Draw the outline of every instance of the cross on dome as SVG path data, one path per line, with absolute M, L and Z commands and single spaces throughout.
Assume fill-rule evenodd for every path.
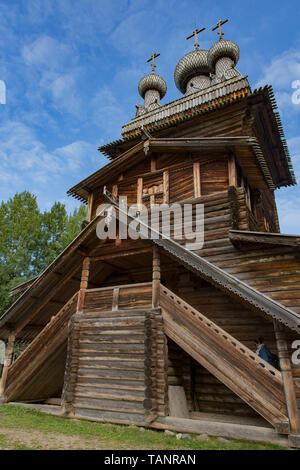
M 152 62 L 151 65 L 152 69 L 152 73 L 156 72 L 155 71 L 156 66 L 155 62 L 155 58 L 159 57 L 161 55 L 159 54 L 153 53 L 151 57 L 147 61 L 147 63 Z
M 212 27 L 212 31 L 214 31 L 218 28 L 219 30 L 217 34 L 218 34 L 220 38 L 219 40 L 220 40 L 224 39 L 221 37 L 225 34 L 222 31 L 221 26 L 228 22 L 228 19 L 224 20 L 219 20 L 217 24 L 213 29 Z
M 202 32 L 207 28 L 203 27 L 204 28 L 200 29 L 195 28 L 192 34 L 186 38 L 187 40 L 193 37 L 194 35 L 195 41 L 195 49 L 198 50 L 199 50 L 198 34 Z

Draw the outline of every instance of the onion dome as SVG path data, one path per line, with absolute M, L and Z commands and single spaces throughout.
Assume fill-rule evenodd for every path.
M 147 91 L 151 90 L 155 90 L 159 92 L 160 98 L 161 100 L 165 95 L 167 90 L 167 86 L 165 80 L 160 76 L 152 72 L 141 79 L 138 86 L 138 90 L 141 97 L 144 98 Z
M 224 58 L 230 58 L 234 62 L 233 66 L 235 66 L 239 59 L 240 51 L 238 45 L 232 41 L 228 40 L 221 39 L 212 45 L 208 52 L 208 63 L 210 68 L 214 70 L 217 60 Z
M 211 71 L 210 67 L 208 63 L 208 51 L 197 49 L 191 52 L 190 52 L 183 57 L 178 63 L 175 70 L 174 74 L 174 78 L 176 86 L 184 95 L 186 92 L 188 82 L 194 77 L 199 76 L 205 76 L 209 77 Z

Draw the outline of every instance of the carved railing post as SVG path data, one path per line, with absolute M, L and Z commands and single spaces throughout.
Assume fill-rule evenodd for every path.
M 160 255 L 159 248 L 155 245 L 153 248 L 153 271 L 152 292 L 152 307 L 156 309 L 159 305 L 160 282 L 161 275 L 160 266 Z
M 295 432 L 299 431 L 299 417 L 296 397 L 294 384 L 289 353 L 288 347 L 284 330 L 283 331 L 283 326 L 276 321 L 274 321 L 274 326 L 277 348 L 280 365 L 281 370 L 285 396 L 289 419 L 290 423 L 290 428 L 291 432 Z
M 74 416 L 74 408 L 75 388 L 76 388 L 79 360 L 78 352 L 79 348 L 80 328 L 80 324 L 81 314 L 77 314 L 72 316 L 69 322 L 68 331 L 69 329 L 68 337 L 67 356 L 65 370 L 63 391 L 62 394 L 62 402 L 61 407 L 62 415 L 71 417 Z
M 79 291 L 77 307 L 77 312 L 81 312 L 82 311 L 84 307 L 85 297 L 85 293 L 88 286 L 89 273 L 90 263 L 90 259 L 89 257 L 85 257 L 83 261 L 80 289 Z

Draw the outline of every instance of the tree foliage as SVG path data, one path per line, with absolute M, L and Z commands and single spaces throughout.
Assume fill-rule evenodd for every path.
M 9 297 L 9 291 L 15 286 L 36 276 L 46 268 L 73 239 L 77 236 L 81 229 L 81 225 L 87 210 L 83 204 L 71 214 L 67 214 L 65 206 L 59 202 L 55 202 L 49 211 L 41 212 L 38 207 L 36 197 L 27 191 L 17 194 L 6 202 L 2 201 L 0 208 L 0 317 L 13 300 Z

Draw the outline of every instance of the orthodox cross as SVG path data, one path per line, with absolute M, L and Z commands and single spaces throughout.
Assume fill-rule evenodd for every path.
M 217 24 L 213 29 L 212 27 L 212 31 L 215 31 L 218 27 L 219 29 L 219 30 L 217 34 L 219 35 L 221 41 L 223 35 L 225 34 L 222 31 L 221 26 L 229 21 L 228 20 L 228 19 L 225 20 L 219 20 Z
M 199 50 L 199 46 L 198 37 L 197 35 L 206 29 L 205 27 L 201 29 L 200 30 L 195 28 L 192 34 L 186 38 L 187 40 L 193 37 L 194 35 L 195 41 L 195 49 L 198 50 Z
M 151 58 L 146 61 L 149 62 L 153 62 L 151 63 L 152 69 L 152 73 L 154 73 L 156 67 L 155 62 L 155 58 L 159 57 L 161 55 L 159 54 L 153 53 L 151 57 L 149 57 Z

